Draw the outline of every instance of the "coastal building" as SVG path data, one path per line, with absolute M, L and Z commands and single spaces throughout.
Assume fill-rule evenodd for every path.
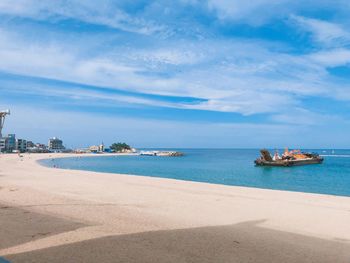
M 35 146 L 35 144 L 31 141 L 27 141 L 27 149 L 30 148 L 36 147 Z
M 6 143 L 6 139 L 4 138 L 0 138 L 0 153 L 3 152 L 5 152 Z
M 65 150 L 65 147 L 63 145 L 63 141 L 56 137 L 52 137 L 54 138 L 49 139 L 48 146 L 48 150 L 51 151 L 57 152 Z
M 105 148 L 103 142 L 102 144 L 97 146 L 98 145 L 94 145 L 89 147 L 89 152 L 96 153 L 100 153 L 104 152 Z
M 11 152 L 15 150 L 16 150 L 16 135 L 14 134 L 9 134 L 7 137 L 7 145 L 6 150 L 7 152 Z
M 94 145 L 89 147 L 89 152 L 95 153 L 99 152 L 99 146 Z
M 91 149 L 90 149 L 91 147 L 91 146 L 87 148 L 79 148 L 72 150 L 72 152 L 80 154 L 89 153 L 91 153 Z
M 36 143 L 35 146 L 37 148 L 45 150 L 48 150 L 48 146 L 44 145 L 46 144 Z
M 15 150 L 20 151 L 18 152 L 22 152 L 22 153 L 27 151 L 27 141 L 24 139 L 17 139 L 16 141 L 16 145 Z
M 9 134 L 6 136 L 2 136 L 2 130 L 4 126 L 5 120 L 6 115 L 10 115 L 10 110 L 5 110 L 7 111 L 0 111 L 0 153 L 26 152 L 28 151 L 33 152 L 48 152 L 47 148 L 46 146 L 42 147 L 42 145 L 35 145 L 32 141 L 28 141 L 24 139 L 16 139 L 16 135 L 14 134 Z
M 15 134 L 9 134 L 8 136 L 0 138 L 0 152 L 14 152 L 12 151 L 16 150 L 16 139 Z
M 33 147 L 28 147 L 28 141 L 27 144 L 27 152 L 34 153 L 45 153 L 49 152 L 48 147 L 44 144 L 37 143 L 32 145 L 31 146 Z

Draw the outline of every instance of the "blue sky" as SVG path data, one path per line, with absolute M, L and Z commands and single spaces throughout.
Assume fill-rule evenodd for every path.
M 51 136 L 61 137 L 69 148 L 104 142 L 125 141 L 138 147 L 309 147 L 350 148 L 350 65 L 350 3 L 345 0 L 296 1 L 288 0 L 267 0 L 245 1 L 232 0 L 126 1 L 102 0 L 98 2 L 87 0 L 58 1 L 40 0 L 0 0 L 0 108 L 11 108 L 12 114 L 7 120 L 4 133 L 15 133 L 21 137 L 44 143 Z

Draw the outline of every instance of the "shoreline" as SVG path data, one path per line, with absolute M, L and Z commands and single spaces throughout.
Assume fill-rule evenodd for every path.
M 350 197 L 350 195 L 340 194 L 323 193 L 317 192 L 312 192 L 293 190 L 287 189 L 283 189 L 265 188 L 257 186 L 253 186 L 239 185 L 229 184 L 210 182 L 202 181 L 198 181 L 167 177 L 158 176 L 154 175 L 148 175 L 128 173 L 120 173 L 101 171 L 96 171 L 80 169 L 65 168 L 59 167 L 54 167 L 39 163 L 42 161 L 53 159 L 59 159 L 79 157 L 102 157 L 125 156 L 141 156 L 134 153 L 113 153 L 95 154 L 87 153 L 83 154 L 67 153 L 59 153 L 58 157 L 51 158 L 44 157 L 46 158 L 40 158 L 35 161 L 41 166 L 54 169 L 60 169 L 70 171 L 83 171 L 93 173 L 113 174 L 118 175 L 133 176 L 151 178 L 158 178 L 162 179 L 196 183 L 213 185 L 233 187 L 246 188 L 251 188 L 261 190 L 276 191 L 296 193 L 302 193 L 316 195 L 321 195 L 341 197 Z
M 326 194 L 318 193 L 297 191 L 276 189 L 267 188 L 263 188 L 251 186 L 230 185 L 224 184 L 214 183 L 199 181 L 195 181 L 182 179 L 178 179 L 156 176 L 152 176 L 137 174 L 116 173 L 110 172 L 96 171 L 76 169 L 56 167 L 47 166 L 39 163 L 41 162 L 39 161 L 50 160 L 51 158 L 40 158 L 35 160 L 37 164 L 41 166 L 46 168 L 63 170 L 70 171 L 78 171 L 85 172 L 93 174 L 105 174 L 121 176 L 132 176 L 146 178 L 153 178 L 160 179 L 165 181 L 186 182 L 190 183 L 199 184 L 219 186 L 239 188 L 255 189 L 265 191 L 272 191 L 281 192 L 296 193 L 324 196 L 346 197 L 350 197 L 350 196 L 330 194 Z M 95 155 L 87 153 L 82 156 L 81 154 L 69 154 L 65 153 L 61 155 L 70 155 L 68 156 L 61 156 L 53 158 L 52 159 L 58 159 L 78 157 L 96 157 L 131 156 L 137 156 L 139 155 L 127 153 L 107 154 L 101 154 Z
M 269 240 L 278 240 L 276 247 L 285 240 L 279 240 L 279 233 L 293 234 L 293 237 L 286 237 L 287 241 L 297 237 L 310 241 L 310 246 L 321 249 L 331 254 L 326 248 L 335 246 L 342 250 L 340 254 L 337 249 L 331 248 L 340 256 L 350 258 L 349 246 L 350 242 L 350 197 L 234 186 L 143 176 L 132 176 L 128 175 L 50 168 L 37 163 L 38 160 L 51 158 L 85 156 L 81 154 L 23 154 L 23 158 L 13 155 L 0 155 L 0 204 L 6 212 L 12 209 L 49 217 L 53 226 L 62 220 L 71 223 L 73 227 L 67 229 L 63 227 L 60 233 L 45 230 L 48 234 L 28 240 L 20 241 L 5 247 L 0 247 L 0 256 L 11 260 L 24 255 L 33 255 L 55 250 L 63 247 L 72 248 L 79 244 L 113 236 L 120 237 L 145 233 L 159 233 L 153 231 L 183 231 L 195 229 L 202 229 L 211 233 L 211 229 L 220 229 L 231 228 L 251 234 L 253 238 L 258 238 L 252 231 L 268 233 Z M 215 240 L 222 242 L 228 238 L 222 233 Z M 328 244 L 325 249 L 316 239 Z M 192 247 L 198 242 L 194 237 Z M 300 252 L 304 249 L 299 246 L 296 250 Z M 18 234 L 14 228 L 9 229 Z M 284 255 L 279 255 L 280 261 Z M 331 257 L 338 257 L 333 253 Z M 273 251 L 281 248 L 275 247 Z M 20 219 L 15 217 L 15 221 Z

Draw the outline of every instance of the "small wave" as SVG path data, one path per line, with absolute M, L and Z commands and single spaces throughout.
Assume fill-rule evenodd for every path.
M 331 157 L 346 158 L 350 158 L 350 155 L 321 155 L 319 156 L 326 157 Z

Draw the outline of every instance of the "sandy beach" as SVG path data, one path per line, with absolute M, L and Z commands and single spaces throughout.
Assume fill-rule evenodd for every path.
M 23 154 L 23 158 L 16 155 L 0 155 L 0 256 L 11 262 L 350 262 L 350 197 L 345 197 L 207 184 L 159 178 L 67 170 L 44 167 L 37 163 L 38 159 L 77 156 L 68 154 Z

